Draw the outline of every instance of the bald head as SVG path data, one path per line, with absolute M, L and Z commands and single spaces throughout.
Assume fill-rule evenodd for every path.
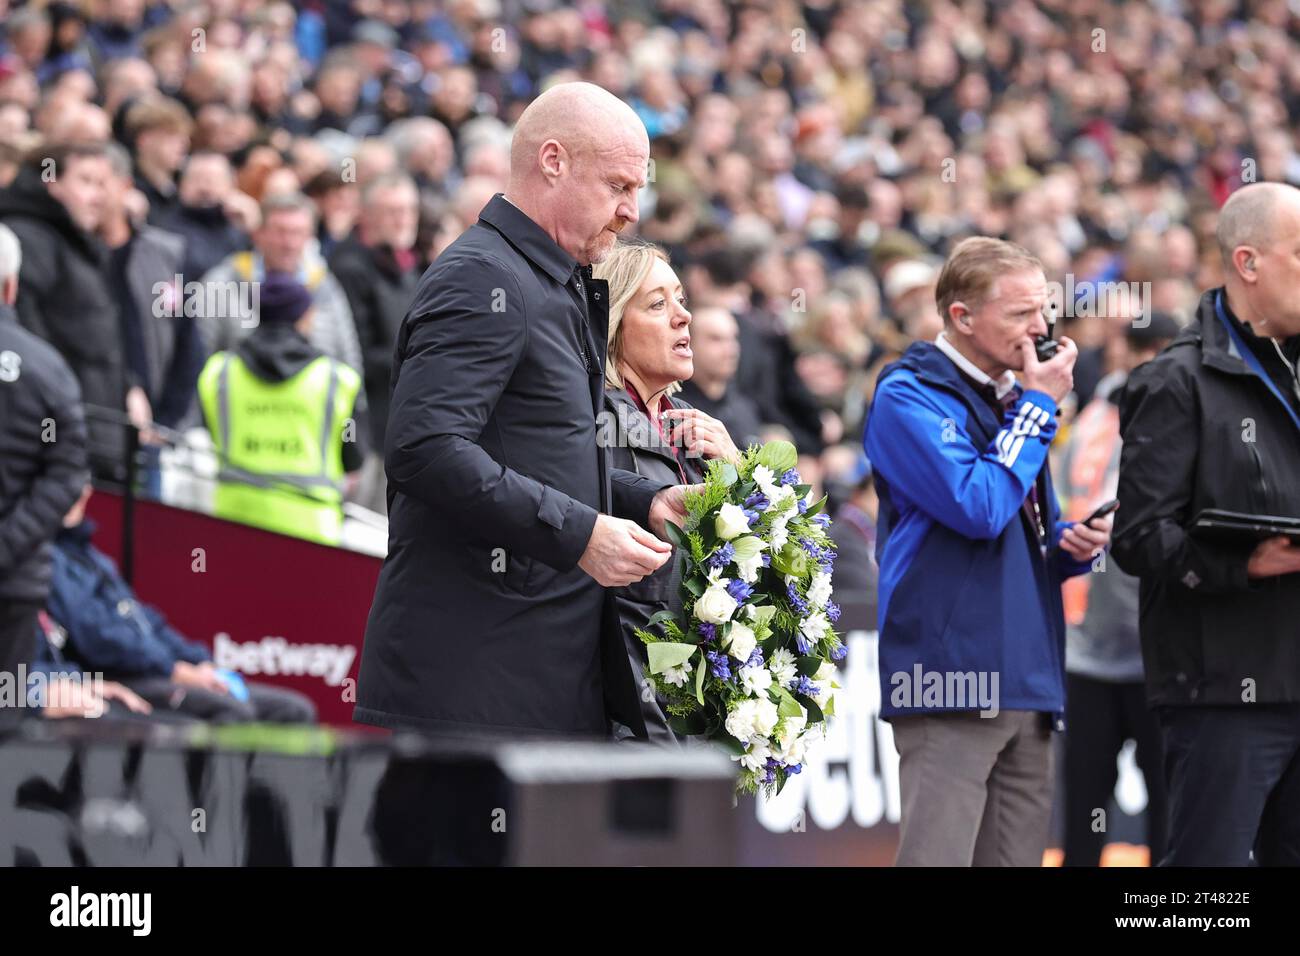
M 648 140 L 644 126 L 631 107 L 601 87 L 586 82 L 570 82 L 555 85 L 541 94 L 525 109 L 514 130 L 510 156 L 512 185 L 527 180 L 539 172 L 539 154 L 544 143 L 554 139 L 577 160 L 618 141 L 643 145 L 648 159 Z
M 1220 210 L 1216 238 L 1225 267 L 1225 286 L 1232 311 L 1258 334 L 1279 338 L 1300 334 L 1300 304 L 1293 293 L 1300 284 L 1300 190 L 1281 183 L 1256 183 L 1244 186 L 1232 194 Z
M 1245 185 L 1231 195 L 1220 210 L 1216 233 L 1217 242 L 1225 265 L 1231 268 L 1233 251 L 1240 246 L 1250 246 L 1258 250 L 1276 241 L 1281 219 L 1288 208 L 1293 213 L 1300 209 L 1300 190 L 1286 184 L 1267 182 Z
M 644 125 L 629 106 L 602 88 L 585 82 L 560 83 L 543 93 L 525 109 L 514 129 L 510 157 L 510 179 L 506 197 L 543 228 L 559 245 L 583 266 L 604 259 L 622 229 L 638 220 L 637 192 L 645 183 L 650 147 Z

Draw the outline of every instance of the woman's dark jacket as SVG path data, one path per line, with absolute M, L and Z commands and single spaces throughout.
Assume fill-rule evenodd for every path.
M 689 456 L 684 448 L 676 449 L 680 454 L 675 458 L 671 447 L 667 445 L 628 391 L 621 388 L 607 387 L 605 394 L 604 419 L 599 423 L 598 438 L 608 443 L 610 466 L 664 482 L 683 483 L 693 484 L 703 480 L 704 459 Z M 634 675 L 643 680 L 646 657 L 644 645 L 634 633 L 656 612 L 667 609 L 680 610 L 681 555 L 675 553 L 672 559 L 641 581 L 615 590 L 615 598 L 625 644 L 632 662 Z M 669 744 L 676 740 L 659 701 L 644 692 L 642 683 L 641 706 L 649 741 Z M 675 408 L 692 408 L 686 402 L 669 397 L 666 402 Z

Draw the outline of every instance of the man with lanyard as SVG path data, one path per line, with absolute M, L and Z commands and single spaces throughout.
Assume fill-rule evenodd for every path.
M 1216 235 L 1225 269 L 1225 285 L 1204 293 L 1195 319 L 1159 357 L 1131 374 L 1121 403 L 1120 502 L 1113 557 L 1124 570 L 1141 577 L 1141 632 L 1148 700 L 1161 722 L 1169 796 L 1169 851 L 1164 862 L 1171 865 L 1248 865 L 1300 865 L 1300 647 L 1296 635 L 1300 610 L 1300 547 L 1284 536 L 1261 541 L 1209 539 L 1188 530 L 1202 509 L 1213 508 L 1255 515 L 1300 517 L 1300 389 L 1296 369 L 1300 338 L 1300 189 L 1263 182 L 1245 186 L 1230 197 L 1220 212 Z

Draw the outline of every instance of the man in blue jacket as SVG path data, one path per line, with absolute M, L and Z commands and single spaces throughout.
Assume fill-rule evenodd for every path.
M 1038 362 L 1032 337 L 1048 332 L 1042 313 L 1048 297 L 1042 266 L 1026 249 L 999 240 L 977 237 L 960 242 L 938 278 L 935 298 L 945 326 L 935 342 L 917 342 L 881 374 L 864 439 L 878 484 L 879 666 L 882 684 L 881 716 L 891 721 L 900 758 L 901 819 L 899 865 L 1039 865 L 1046 843 L 1051 803 L 1051 728 L 1061 728 L 1064 705 L 1064 624 L 1060 584 L 1065 577 L 1086 572 L 1107 544 L 1110 518 L 1094 522 L 1096 529 L 1061 521 L 1047 463 L 1059 402 L 1070 392 L 1076 345 L 1063 338 L 1053 359 Z
M 244 682 L 237 674 L 214 667 L 208 648 L 181 635 L 156 607 L 140 602 L 111 559 L 91 543 L 95 525 L 83 515 L 92 490 L 89 484 L 64 519 L 64 528 L 55 540 L 53 581 L 48 601 L 49 615 L 62 630 L 61 655 L 84 671 L 101 673 L 121 683 L 150 704 L 156 717 L 186 716 L 217 723 L 258 721 L 276 723 L 314 723 L 316 708 L 306 696 L 286 688 Z

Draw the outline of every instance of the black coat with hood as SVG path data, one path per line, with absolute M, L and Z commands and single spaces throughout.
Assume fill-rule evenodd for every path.
M 1131 373 L 1120 401 L 1123 444 L 1112 555 L 1123 570 L 1140 577 L 1140 631 L 1148 696 L 1152 705 L 1232 705 L 1300 702 L 1300 573 L 1253 580 L 1246 575 L 1252 546 L 1211 543 L 1186 531 L 1200 511 L 1207 508 L 1300 518 L 1300 387 L 1295 372 L 1300 336 L 1279 345 L 1257 337 L 1224 307 L 1222 316 L 1216 309 L 1217 289 L 1203 295 L 1196 318 L 1158 357 Z
M 117 304 L 106 274 L 106 251 L 97 239 L 76 225 L 62 204 L 50 195 L 35 169 L 25 168 L 10 187 L 0 192 L 0 221 L 9 226 L 21 242 L 22 260 L 16 309 L 21 325 L 53 345 L 65 359 L 80 382 L 83 402 L 124 413 L 126 386 L 125 360 Z M 118 477 L 124 445 L 123 425 L 88 416 L 91 466 L 97 474 Z
M 666 444 L 626 389 L 610 386 L 605 391 L 605 415 L 600 434 L 610 449 L 610 462 L 613 467 L 652 479 L 657 483 L 694 484 L 703 480 L 704 462 L 700 457 L 689 457 L 683 449 L 680 457 Z M 623 638 L 635 676 L 641 681 L 646 660 L 645 646 L 635 634 L 637 628 L 644 627 L 651 616 L 662 610 L 681 611 L 681 554 L 675 551 L 673 557 L 653 573 L 640 581 L 614 591 Z M 647 738 L 653 742 L 670 742 L 677 739 L 658 700 L 647 700 L 644 691 L 640 696 L 642 716 L 646 724 Z M 666 401 L 674 408 L 692 408 L 687 402 L 670 396 Z

